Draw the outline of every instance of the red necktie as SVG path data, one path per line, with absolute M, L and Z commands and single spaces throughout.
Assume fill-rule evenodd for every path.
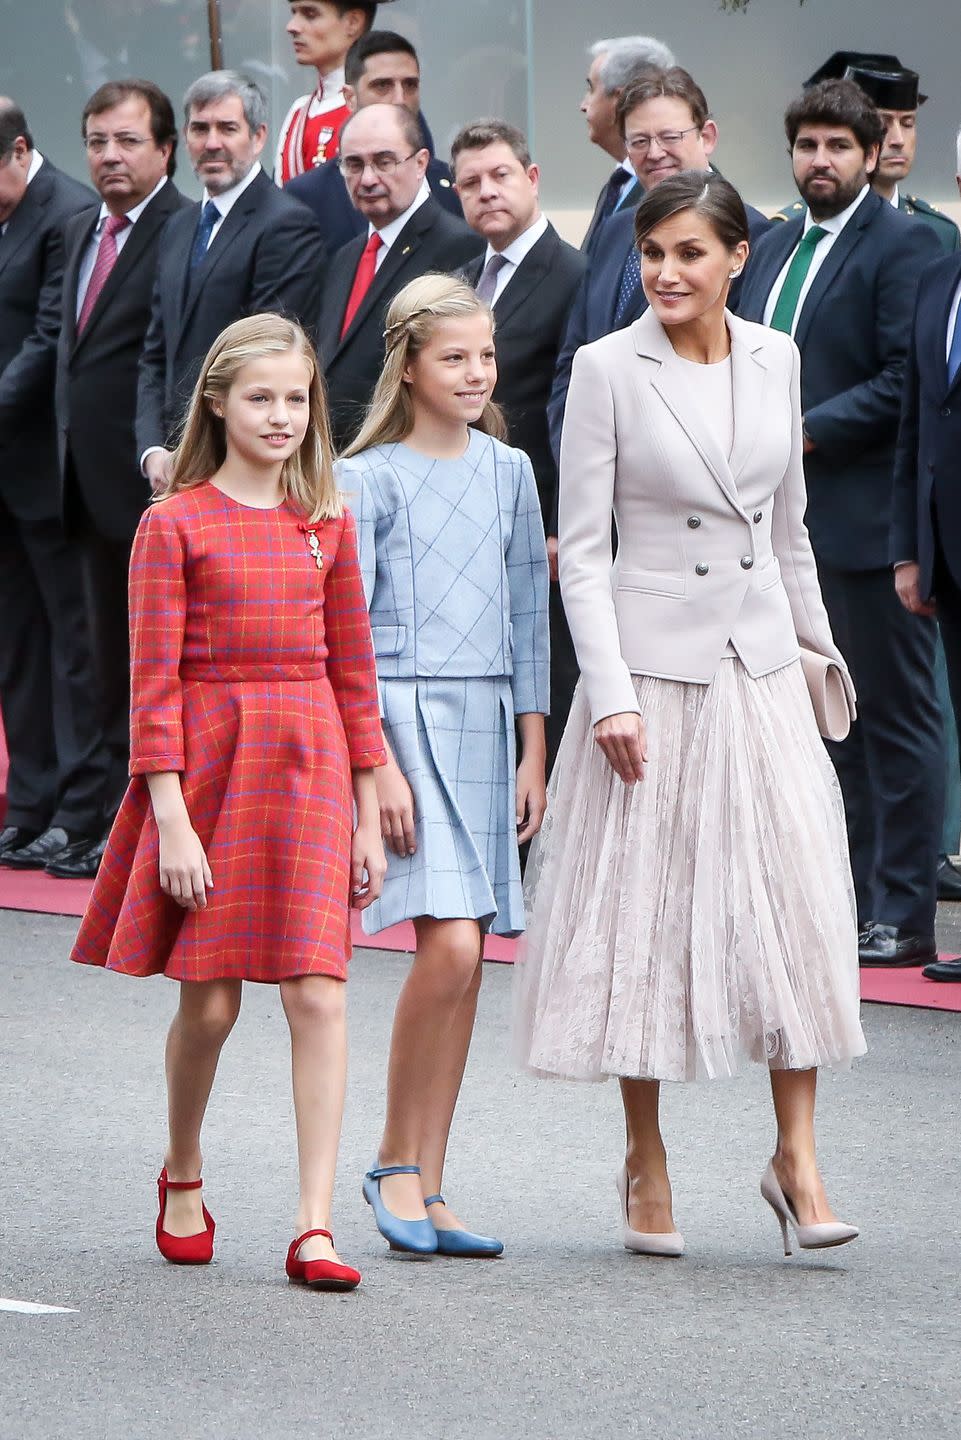
M 341 340 L 345 336 L 352 323 L 373 280 L 376 272 L 376 260 L 377 254 L 383 243 L 378 232 L 374 231 L 368 240 L 358 264 L 345 312 L 341 332 Z
M 117 233 L 130 225 L 128 216 L 107 216 L 104 229 L 77 323 L 76 332 L 78 337 L 88 322 L 93 309 L 118 258 L 118 251 L 116 239 Z

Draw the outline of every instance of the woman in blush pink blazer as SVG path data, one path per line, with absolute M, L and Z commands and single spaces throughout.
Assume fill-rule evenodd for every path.
M 636 231 L 649 310 L 629 328 L 582 348 L 575 359 L 561 450 L 560 580 L 582 678 L 551 782 L 547 819 L 529 860 L 527 883 L 531 920 L 517 983 L 516 1035 L 521 1063 L 537 1074 L 592 1080 L 619 1077 L 627 1124 L 627 1158 L 618 1179 L 626 1246 L 649 1254 L 681 1254 L 659 1118 L 659 1081 L 732 1075 L 744 1059 L 769 1067 L 779 1139 L 761 1185 L 790 1252 L 789 1226 L 804 1249 L 844 1244 L 859 1232 L 835 1219 L 815 1159 L 814 1108 L 818 1066 L 847 1064 L 866 1049 L 860 1025 L 856 921 L 840 791 L 817 727 L 800 660 L 800 645 L 839 664 L 853 714 L 854 688 L 833 641 L 806 529 L 798 352 L 788 335 L 739 320 L 724 309 L 730 281 L 748 259 L 747 221 L 739 194 L 722 178 L 686 171 L 653 187 L 637 210 Z M 612 515 L 619 543 L 612 563 Z

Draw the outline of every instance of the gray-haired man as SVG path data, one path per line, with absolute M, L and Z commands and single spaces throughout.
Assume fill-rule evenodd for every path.
M 581 247 L 586 253 L 591 253 L 596 235 L 606 219 L 617 211 L 636 206 L 643 192 L 627 157 L 622 126 L 619 121 L 617 112 L 620 95 L 641 70 L 648 68 L 667 69 L 675 64 L 674 56 L 667 46 L 651 36 L 626 36 L 594 42 L 588 49 L 591 60 L 586 91 L 580 107 L 585 116 L 590 140 L 618 163 L 599 193 L 592 218 Z
M 196 174 L 204 185 L 203 200 L 172 217 L 166 230 L 153 294 L 152 313 L 140 365 L 136 427 L 138 449 L 145 474 L 156 488 L 168 466 L 168 447 L 210 344 L 226 326 L 245 315 L 266 311 L 280 312 L 309 325 L 316 319 L 324 271 L 325 252 L 320 230 L 307 208 L 276 187 L 262 170 L 258 159 L 267 140 L 267 103 L 260 89 L 248 78 L 234 71 L 216 71 L 195 80 L 184 97 L 186 146 Z

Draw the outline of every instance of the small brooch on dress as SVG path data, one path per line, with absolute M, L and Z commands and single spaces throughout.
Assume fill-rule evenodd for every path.
M 298 527 L 304 534 L 310 553 L 314 560 L 315 564 L 319 570 L 323 570 L 324 559 L 316 529 L 316 527 L 300 523 Z

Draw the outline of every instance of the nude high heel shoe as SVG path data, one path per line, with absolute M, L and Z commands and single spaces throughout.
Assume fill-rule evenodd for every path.
M 785 1195 L 774 1171 L 773 1165 L 770 1161 L 760 1184 L 761 1195 L 774 1210 L 781 1228 L 785 1256 L 793 1254 L 789 1226 L 794 1230 L 799 1248 L 804 1249 L 832 1248 L 848 1243 L 859 1237 L 859 1228 L 837 1221 L 805 1225 L 799 1224 L 792 1206 Z
M 625 1165 L 616 1176 L 616 1183 L 621 1202 L 623 1225 L 623 1241 L 625 1248 L 639 1254 L 668 1258 L 679 1258 L 684 1252 L 684 1239 L 679 1232 L 647 1233 L 635 1231 L 630 1228 L 628 1214 L 628 1202 L 629 1180 Z

